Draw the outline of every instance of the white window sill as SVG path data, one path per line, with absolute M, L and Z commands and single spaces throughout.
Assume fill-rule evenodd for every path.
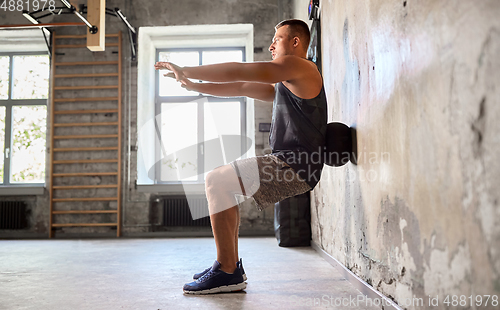
M 45 185 L 43 184 L 38 185 L 32 184 L 28 185 L 10 186 L 0 186 L 0 196 L 9 196 L 30 195 L 44 195 Z
M 150 193 L 165 194 L 175 195 L 180 194 L 205 194 L 205 184 L 159 184 L 139 185 L 138 183 L 137 188 L 138 192 Z

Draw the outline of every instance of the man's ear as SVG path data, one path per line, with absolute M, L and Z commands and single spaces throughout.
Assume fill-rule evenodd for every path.
M 294 47 L 298 47 L 299 43 L 300 45 L 300 41 L 299 37 L 294 37 L 293 40 L 293 45 Z

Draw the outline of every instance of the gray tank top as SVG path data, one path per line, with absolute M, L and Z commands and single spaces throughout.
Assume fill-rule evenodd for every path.
M 275 96 L 273 104 L 273 111 L 269 142 L 272 150 L 272 154 L 289 164 L 313 189 L 319 180 L 323 166 L 323 153 L 325 145 L 325 140 L 327 124 L 327 104 L 325 91 L 323 85 L 319 94 L 315 98 L 309 99 L 303 99 L 294 95 L 282 82 L 275 84 Z

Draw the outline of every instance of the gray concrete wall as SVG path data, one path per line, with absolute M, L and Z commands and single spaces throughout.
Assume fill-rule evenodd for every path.
M 407 299 L 422 298 L 426 306 L 417 309 L 446 308 L 443 302 L 445 295 L 500 295 L 500 166 L 499 162 L 500 142 L 500 58 L 500 1 L 435 1 L 391 0 L 351 1 L 331 0 L 322 2 L 322 47 L 324 80 L 329 103 L 329 121 L 343 122 L 358 129 L 359 164 L 335 168 L 326 167 L 312 196 L 313 240 L 334 257 L 375 288 L 409 309 L 416 309 Z M 428 295 L 440 298 L 440 307 L 428 307 Z
M 133 27 L 204 24 L 254 23 L 254 31 L 255 61 L 265 61 L 271 59 L 267 49 L 274 34 L 274 26 L 280 21 L 292 15 L 291 0 L 252 0 L 244 2 L 233 0 L 195 1 L 160 1 L 140 0 L 128 1 L 108 0 L 105 5 L 109 8 L 119 7 Z M 106 33 L 124 32 L 123 43 L 123 92 L 122 96 L 123 106 L 123 146 L 122 150 L 123 156 L 120 168 L 122 172 L 123 192 L 122 207 L 124 219 L 123 233 L 142 233 L 151 231 L 150 219 L 158 217 L 150 213 L 149 199 L 151 195 L 138 192 L 136 187 L 137 137 L 137 63 L 131 62 L 130 50 L 125 27 L 120 20 L 106 16 Z M 19 196 L 15 197 L 1 196 L 1 200 L 20 200 L 27 201 L 30 209 L 30 228 L 27 232 L 44 234 L 48 233 L 49 206 L 48 191 L 42 196 Z M 247 207 L 242 212 L 241 231 L 273 231 L 273 210 L 260 212 Z M 261 122 L 271 122 L 271 107 L 270 103 L 256 101 L 255 106 L 256 126 Z M 20 12 L 0 12 L 1 24 L 26 24 L 27 22 Z M 256 153 L 261 154 L 268 146 L 268 134 L 259 132 L 256 128 Z M 82 60 L 103 59 L 102 53 L 89 54 L 87 50 L 75 51 L 69 58 Z M 74 233 L 111 233 L 110 228 L 77 228 L 65 229 L 61 232 Z M 57 33 L 72 34 L 84 33 L 84 28 L 62 28 L 56 29 Z M 48 22 L 76 21 L 74 16 L 59 16 L 43 21 Z M 105 91 L 101 91 L 98 96 L 113 96 Z M 62 128 L 60 134 L 70 134 Z M 15 231 L 13 236 L 21 234 Z M 72 1 L 76 4 L 83 1 Z M 2 232 L 6 235 L 13 232 Z M 49 129 L 47 139 L 51 134 Z

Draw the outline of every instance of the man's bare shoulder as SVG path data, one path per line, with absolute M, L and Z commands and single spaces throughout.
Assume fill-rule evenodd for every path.
M 300 98 L 308 99 L 316 97 L 320 91 L 323 83 L 321 75 L 318 70 L 316 64 L 304 58 L 290 55 L 286 55 L 278 58 L 273 61 L 277 61 L 279 65 L 285 66 L 297 72 L 301 72 L 293 79 L 288 79 L 284 81 L 284 85 Z
M 319 72 L 316 65 L 311 61 L 301 57 L 290 55 L 286 55 L 273 60 L 273 63 L 276 63 L 280 65 L 288 67 L 301 72 L 301 75 L 310 78 L 314 76 L 320 76 Z

